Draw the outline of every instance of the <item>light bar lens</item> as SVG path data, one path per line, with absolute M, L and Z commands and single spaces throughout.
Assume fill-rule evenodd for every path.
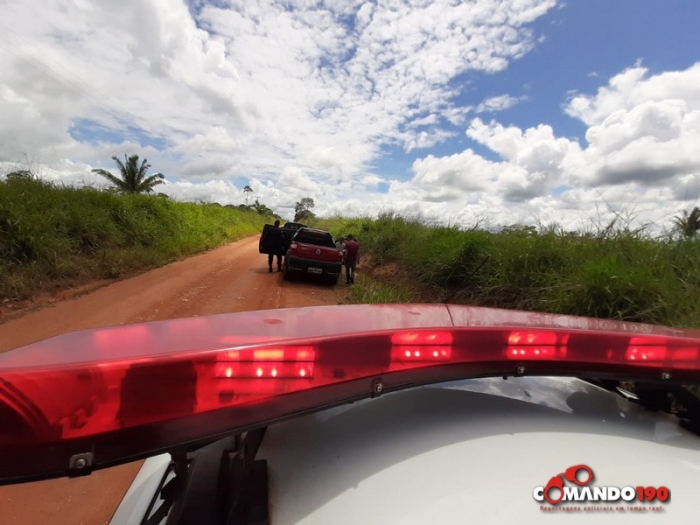
M 388 334 L 357 336 L 328 341 L 278 346 L 260 346 L 225 350 L 187 357 L 167 356 L 161 358 L 111 362 L 87 369 L 72 367 L 56 370 L 6 371 L 2 374 L 5 402 L 16 407 L 32 406 L 34 421 L 42 421 L 44 426 L 60 426 L 60 433 L 65 439 L 193 413 L 253 402 L 271 396 L 324 386 L 349 380 L 438 365 L 489 362 L 523 362 L 592 364 L 610 366 L 639 366 L 700 371 L 699 341 L 674 340 L 652 337 L 645 338 L 570 332 L 456 328 L 452 330 L 428 330 L 398 331 Z M 163 398 L 162 405 L 149 405 L 146 399 Z M 189 400 L 179 402 L 177 392 Z
M 508 339 L 509 346 L 505 356 L 512 360 L 548 360 L 565 358 L 566 352 L 566 346 L 561 343 L 567 339 L 564 338 L 560 339 L 557 333 L 545 331 L 514 331 L 509 334 Z
M 254 348 L 250 349 L 224 350 L 217 353 L 217 360 L 222 361 L 251 362 L 263 362 L 267 361 L 286 362 L 298 362 L 302 361 L 307 362 L 314 361 L 315 357 L 315 350 L 313 346 L 307 345 L 301 345 L 299 346 L 285 346 L 257 349 Z
M 392 345 L 451 345 L 453 341 L 453 336 L 451 332 L 447 331 L 433 331 L 428 330 L 424 331 L 402 331 L 394 333 L 391 338 Z
M 34 447 L 34 454 L 51 448 L 47 445 L 103 434 L 182 420 L 195 415 L 226 413 L 223 419 L 212 419 L 227 428 L 235 427 L 240 417 L 265 420 L 268 408 L 299 396 L 318 407 L 350 397 L 369 393 L 369 381 L 380 379 L 387 384 L 406 385 L 449 378 L 528 373 L 547 374 L 548 370 L 580 376 L 642 374 L 655 377 L 680 375 L 700 383 L 700 338 L 653 335 L 636 336 L 624 332 L 553 329 L 530 329 L 511 326 L 409 327 L 400 329 L 367 331 L 345 335 L 309 338 L 283 344 L 266 342 L 238 347 L 134 355 L 126 358 L 104 352 L 110 345 L 109 330 L 103 331 L 96 342 L 99 359 L 66 361 L 64 365 L 42 366 L 42 362 L 0 359 L 0 407 L 13 416 L 0 424 L 0 456 L 11 447 Z M 164 345 L 163 337 L 145 325 L 128 331 L 120 329 L 119 348 L 127 348 L 131 336 L 146 344 Z M 51 356 L 51 348 L 37 346 L 36 355 Z M 338 400 L 332 394 L 335 387 L 347 389 Z M 193 435 L 205 434 L 211 430 L 191 428 Z M 222 334 L 214 334 L 211 341 L 229 340 Z M 280 324 L 272 321 L 265 325 L 269 331 Z M 163 433 L 152 431 L 163 440 L 170 439 Z
M 284 363 L 266 362 L 264 363 L 217 363 L 215 370 L 215 377 L 223 379 L 291 379 L 297 378 L 304 379 L 313 378 L 313 363 Z

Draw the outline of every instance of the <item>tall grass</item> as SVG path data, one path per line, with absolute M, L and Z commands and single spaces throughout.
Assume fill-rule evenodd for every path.
M 341 300 L 341 304 L 365 304 L 388 303 L 408 303 L 417 301 L 420 298 L 418 293 L 405 287 L 390 285 L 369 277 L 358 275 L 356 280 L 357 285 L 351 287 L 343 300 Z
M 316 221 L 315 226 L 327 229 L 336 235 L 355 234 L 359 239 L 362 253 L 370 256 L 372 268 L 390 263 L 402 269 L 395 280 L 389 275 L 375 276 L 375 280 L 411 291 L 416 300 L 467 304 L 689 327 L 700 327 L 700 241 L 653 237 L 644 230 L 602 228 L 582 234 L 572 234 L 554 229 L 511 228 L 498 233 L 475 229 L 466 231 L 451 227 L 431 226 L 393 214 L 384 214 L 376 220 L 336 218 Z M 363 299 L 362 291 L 353 291 L 352 297 Z
M 180 257 L 200 252 L 260 231 L 263 223 L 270 218 L 258 214 L 209 204 L 180 203 L 153 195 L 119 195 L 86 188 L 59 187 L 38 180 L 18 179 L 0 182 L 0 298 L 12 300 L 26 299 L 43 290 L 59 288 L 96 279 L 120 277 L 139 270 L 164 264 Z

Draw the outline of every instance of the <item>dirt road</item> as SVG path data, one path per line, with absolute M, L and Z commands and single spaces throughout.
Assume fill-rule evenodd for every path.
M 54 307 L 40 310 L 0 325 L 0 352 L 12 349 L 70 331 L 115 325 L 239 311 L 335 304 L 342 293 L 342 287 L 330 287 L 310 282 L 285 282 L 280 273 L 268 273 L 266 256 L 258 254 L 258 237 L 246 239 L 129 279 L 117 282 L 86 295 L 56 303 Z M 52 480 L 0 488 L 0 524 L 45 524 L 50 523 L 95 525 L 108 523 L 117 505 L 140 466 L 141 461 L 94 473 L 86 478 Z

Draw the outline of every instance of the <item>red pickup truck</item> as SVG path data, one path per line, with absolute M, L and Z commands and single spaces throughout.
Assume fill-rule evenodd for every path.
M 336 248 L 333 238 L 329 232 L 311 228 L 301 228 L 293 236 L 285 258 L 283 277 L 289 281 L 294 275 L 309 274 L 325 277 L 328 282 L 336 284 L 340 276 L 343 257 L 343 251 Z

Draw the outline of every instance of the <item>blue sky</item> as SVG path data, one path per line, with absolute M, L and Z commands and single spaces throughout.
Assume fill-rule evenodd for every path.
M 60 7 L 32 0 L 7 7 L 0 44 L 0 125 L 0 174 L 29 158 L 44 176 L 70 183 L 95 182 L 92 167 L 113 168 L 111 156 L 138 153 L 170 181 L 164 190 L 175 198 L 241 203 L 243 185 L 253 186 L 256 197 L 284 215 L 290 214 L 296 199 L 312 196 L 320 214 L 373 214 L 388 208 L 438 221 L 482 221 L 493 226 L 514 223 L 560 223 L 572 228 L 627 212 L 638 221 L 663 224 L 700 194 L 700 65 L 699 5 L 696 1 L 606 0 L 510 0 L 353 2 L 337 0 L 298 2 L 223 0 L 127 0 L 121 8 L 106 5 L 90 10 L 76 0 L 68 0 L 71 18 Z

